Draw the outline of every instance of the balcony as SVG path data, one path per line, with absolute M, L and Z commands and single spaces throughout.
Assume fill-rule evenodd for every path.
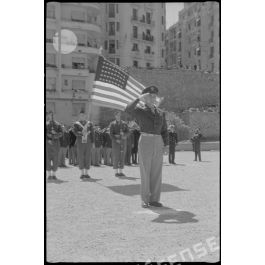
M 136 23 L 140 25 L 150 26 L 153 27 L 155 26 L 155 22 L 154 21 L 150 21 L 142 18 L 140 19 L 137 17 L 132 16 L 131 19 L 131 21 Z
M 66 67 L 63 63 L 62 66 L 61 71 L 62 75 L 79 76 L 88 77 L 91 72 L 89 69 L 90 68 L 82 67 L 72 67 L 67 65 Z
M 136 51 L 131 51 L 131 56 L 135 58 L 140 59 L 142 58 L 141 54 L 139 50 L 134 50 Z
M 64 19 L 61 24 L 63 28 L 76 29 L 83 30 L 87 30 L 95 32 L 99 34 L 101 34 L 101 27 L 97 24 L 90 21 L 81 20 L 73 19 L 68 20 Z
M 93 12 L 93 13 L 95 12 L 99 13 L 100 11 L 100 4 L 98 3 L 72 3 L 77 6 L 84 7 L 91 9 Z
M 132 34 L 131 36 L 131 40 L 136 41 L 141 41 L 141 39 L 139 35 Z
M 148 35 L 144 33 L 143 32 L 142 39 L 144 41 L 154 43 L 154 37 L 152 35 Z

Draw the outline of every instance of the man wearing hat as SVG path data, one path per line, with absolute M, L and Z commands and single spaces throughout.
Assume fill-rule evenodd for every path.
M 90 167 L 91 159 L 91 151 L 92 145 L 94 148 L 94 133 L 93 126 L 91 122 L 87 120 L 87 115 L 86 115 L 84 110 L 81 110 L 79 115 L 79 119 L 78 121 L 74 123 L 74 126 L 73 131 L 76 136 L 77 150 L 77 152 L 79 168 L 81 171 L 81 180 L 90 178 L 89 174 L 88 176 L 88 171 Z
M 162 179 L 162 173 L 163 155 L 164 147 L 168 145 L 168 137 L 167 124 L 164 112 L 156 106 L 157 100 L 158 88 L 154 86 L 151 86 L 144 89 L 141 96 L 127 106 L 125 111 L 137 119 L 137 122 L 140 128 L 141 134 L 139 141 L 139 159 L 141 179 L 141 193 L 142 207 L 146 208 L 150 206 L 161 207 L 160 198 Z
M 58 159 L 60 147 L 60 144 L 59 139 L 62 135 L 62 128 L 60 124 L 56 121 L 54 119 L 52 110 L 48 112 L 46 112 L 46 168 L 48 176 L 48 180 L 56 180 L 56 172 L 58 168 Z
M 174 125 L 170 125 L 169 128 L 169 155 L 168 153 L 169 159 L 169 163 L 172 164 L 176 164 L 175 161 L 175 149 L 177 142 L 178 144 L 178 139 L 176 131 L 175 133 L 175 129 Z
M 115 121 L 111 122 L 109 128 L 110 126 L 110 136 L 112 140 L 112 152 L 113 164 L 113 168 L 115 171 L 115 176 L 117 177 L 121 176 L 125 176 L 122 171 L 124 167 L 125 158 L 126 150 L 126 139 L 129 133 L 128 125 L 123 121 L 121 119 L 121 112 L 116 110 L 115 115 Z

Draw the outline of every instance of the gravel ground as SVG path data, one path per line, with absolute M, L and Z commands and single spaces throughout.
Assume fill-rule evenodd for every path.
M 116 178 L 111 167 L 104 166 L 91 168 L 89 172 L 92 178 L 90 181 L 83 182 L 79 179 L 80 175 L 78 168 L 71 166 L 58 170 L 57 176 L 61 181 L 55 182 L 47 182 L 46 186 L 47 246 L 47 261 L 52 262 L 119 262 L 140 261 L 144 262 L 153 261 L 167 261 L 170 256 L 173 261 L 200 261 L 215 262 L 219 261 L 219 205 L 219 152 L 202 152 L 203 163 L 193 162 L 194 154 L 190 152 L 176 152 L 176 165 L 167 164 L 167 157 L 164 157 L 163 180 L 161 199 L 164 208 L 153 208 L 146 209 L 141 208 L 139 193 L 140 185 L 139 166 L 125 167 L 126 178 Z

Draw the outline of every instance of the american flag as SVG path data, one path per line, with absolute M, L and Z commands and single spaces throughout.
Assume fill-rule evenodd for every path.
M 101 106 L 106 107 L 122 110 L 124 110 L 128 104 L 137 98 L 141 93 L 145 86 L 140 83 L 130 76 L 121 68 L 111 62 L 107 60 L 101 55 L 98 60 L 98 63 L 94 82 L 92 91 L 91 100 L 93 104 Z

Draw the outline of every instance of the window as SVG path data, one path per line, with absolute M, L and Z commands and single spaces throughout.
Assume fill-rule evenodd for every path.
M 162 48 L 161 53 L 162 58 L 164 58 L 164 48 L 163 50 Z
M 214 47 L 210 47 L 210 56 L 208 57 L 213 58 L 214 56 Z
M 56 78 L 54 77 L 47 77 L 46 80 L 46 90 L 56 90 Z
M 199 17 L 196 21 L 196 26 L 199 27 L 201 26 L 201 19 Z
M 104 42 L 105 46 L 106 47 L 104 47 L 106 51 L 108 48 L 108 41 L 107 40 Z
M 181 31 L 178 31 L 177 36 L 178 34 L 178 38 L 181 38 L 181 34 L 182 36 Z
M 120 59 L 118 58 L 116 58 L 116 63 L 119 67 L 120 65 Z
M 150 12 L 146 12 L 146 22 L 147 24 L 151 24 L 151 13 Z
M 146 63 L 146 67 L 149 68 L 151 67 L 150 63 Z
M 164 41 L 164 33 L 161 34 L 162 41 Z
M 135 61 L 133 61 L 133 66 L 136 67 L 138 67 L 138 61 L 133 60 Z
M 115 52 L 115 40 L 109 40 L 109 53 L 114 54 Z
M 116 29 L 118 33 L 120 29 L 120 23 L 118 22 L 116 22 Z
M 53 38 L 55 34 L 55 31 L 49 30 L 47 30 L 46 35 L 46 42 L 49 43 L 53 43 Z
M 56 59 L 55 54 L 47 54 L 46 57 L 46 66 L 49 67 L 56 67 L 56 61 L 55 63 Z
M 86 36 L 87 35 L 78 33 L 76 34 L 78 42 L 78 46 L 86 46 Z
M 132 51 L 139 51 L 138 46 L 138 44 L 134 43 L 133 46 Z
M 64 79 L 64 86 L 68 86 L 68 79 Z
M 161 19 L 162 25 L 164 25 L 164 16 L 162 16 Z
M 72 60 L 72 68 L 75 69 L 85 69 L 85 58 L 77 57 L 73 57 Z
M 200 42 L 201 38 L 200 39 L 200 35 L 197 36 L 197 41 Z
M 72 89 L 81 90 L 85 90 L 85 80 L 72 80 Z
M 120 41 L 116 40 L 116 49 L 119 49 L 119 42 Z
M 180 53 L 181 49 L 181 42 L 179 42 L 178 50 Z
M 77 10 L 73 10 L 71 13 L 71 20 L 73 21 L 80 22 L 84 22 L 85 20 L 85 13 L 81 11 Z
M 138 10 L 134 8 L 133 9 L 133 20 L 138 20 Z
M 198 60 L 198 70 L 202 69 L 201 68 L 201 62 L 202 61 Z
M 78 116 L 81 110 L 86 111 L 86 104 L 84 103 L 72 103 L 72 115 L 74 116 Z
M 135 26 L 133 26 L 133 37 L 136 38 L 138 37 L 138 28 Z
M 55 102 L 47 102 L 46 105 L 46 111 L 51 111 L 55 114 L 56 113 Z
M 111 36 L 115 35 L 115 22 L 109 22 L 109 36 Z
M 199 48 L 197 48 L 196 52 L 197 50 L 197 56 L 201 56 L 201 49 Z
M 214 63 L 211 63 L 211 72 L 214 72 Z
M 51 5 L 47 5 L 47 15 L 46 13 L 47 17 L 47 18 L 51 18 L 54 19 L 55 17 L 55 6 Z
M 115 4 L 109 4 L 109 18 L 114 18 L 115 16 Z
M 211 31 L 211 36 L 209 41 L 210 43 L 213 42 L 214 38 L 214 31 Z
M 151 47 L 150 46 L 146 46 L 145 53 L 150 54 L 151 52 Z

